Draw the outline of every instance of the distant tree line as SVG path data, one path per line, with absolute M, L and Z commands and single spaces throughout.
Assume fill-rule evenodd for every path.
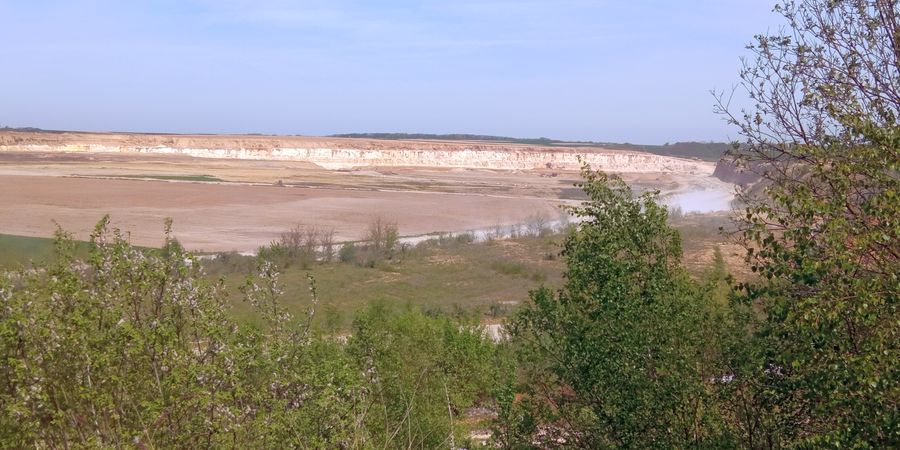
M 718 161 L 729 150 L 733 148 L 733 144 L 716 142 L 679 142 L 659 145 L 581 141 L 567 141 L 544 138 L 519 138 L 484 135 L 460 134 L 389 133 L 349 133 L 332 135 L 332 137 L 393 140 L 438 140 L 461 141 L 483 141 L 493 143 L 503 143 L 555 147 L 593 147 L 606 149 L 640 151 L 666 156 L 693 158 L 710 161 Z

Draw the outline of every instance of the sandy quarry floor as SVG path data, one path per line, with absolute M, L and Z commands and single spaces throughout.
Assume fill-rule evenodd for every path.
M 34 236 L 51 236 L 57 223 L 83 239 L 102 216 L 110 213 L 114 225 L 131 234 L 132 241 L 140 245 L 159 245 L 165 217 L 173 217 L 177 236 L 189 249 L 212 251 L 249 251 L 276 238 L 278 234 L 296 223 L 334 228 L 338 240 L 358 239 L 377 215 L 398 223 L 402 235 L 423 234 L 438 231 L 459 231 L 520 222 L 533 213 L 556 218 L 560 202 L 554 193 L 566 188 L 556 181 L 527 187 L 506 175 L 497 180 L 465 172 L 419 173 L 412 176 L 389 171 L 349 173 L 327 171 L 305 164 L 275 164 L 259 161 L 225 161 L 175 157 L 103 155 L 95 159 L 90 155 L 28 154 L 0 154 L 0 233 Z M 95 178 L 120 175 L 191 175 L 208 174 L 229 182 L 206 183 Z M 272 185 L 280 179 L 287 187 Z M 544 182 L 541 176 L 528 177 Z
M 442 231 L 453 232 L 518 223 L 537 213 L 553 219 L 559 215 L 558 205 L 577 203 L 581 192 L 571 185 L 579 179 L 575 172 L 529 171 L 521 172 L 457 169 L 388 168 L 348 171 L 331 171 L 303 162 L 228 160 L 193 158 L 179 155 L 0 152 L 0 233 L 33 236 L 51 236 L 55 228 L 54 221 L 84 239 L 102 215 L 111 214 L 114 225 L 131 234 L 132 241 L 139 245 L 159 245 L 166 216 L 174 219 L 176 235 L 189 249 L 211 251 L 250 251 L 276 238 L 282 231 L 297 223 L 335 229 L 338 240 L 361 239 L 368 225 L 377 215 L 398 223 L 402 235 L 416 235 Z M 630 175 L 627 181 L 637 186 L 676 192 L 708 184 L 709 180 L 669 174 Z M 110 179 L 121 176 L 209 176 L 224 180 L 216 183 L 199 182 Z

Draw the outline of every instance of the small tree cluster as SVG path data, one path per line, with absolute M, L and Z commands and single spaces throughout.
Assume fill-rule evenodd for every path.
M 260 248 L 258 253 L 260 257 L 279 263 L 282 267 L 286 267 L 293 263 L 297 263 L 306 268 L 315 261 L 331 262 L 335 256 L 335 245 L 334 240 L 335 232 L 333 228 L 322 228 L 298 224 L 281 233 L 279 239 L 266 246 Z
M 525 225 L 527 236 L 543 237 L 549 234 L 553 231 L 547 216 L 543 214 L 537 213 L 529 216 L 526 219 Z
M 564 446 L 570 448 L 661 448 L 714 447 L 735 445 L 716 398 L 714 385 L 729 374 L 722 360 L 724 336 L 734 331 L 733 318 L 737 313 L 719 287 L 727 283 L 719 272 L 702 285 L 690 279 L 682 266 L 679 234 L 667 225 L 667 212 L 652 192 L 636 198 L 621 179 L 583 169 L 583 188 L 591 200 L 571 213 L 583 220 L 565 242 L 563 256 L 567 261 L 566 284 L 558 293 L 545 288 L 532 292 L 531 301 L 510 320 L 510 332 L 517 348 L 524 379 L 520 388 L 525 395 L 519 399 L 509 394 L 499 397 L 502 411 L 496 435 L 507 448 Z
M 399 231 L 396 223 L 387 221 L 379 216 L 374 219 L 368 228 L 364 239 L 370 251 L 374 253 L 376 257 L 389 259 L 393 257 L 399 243 Z
M 249 326 L 230 318 L 227 289 L 204 278 L 198 262 L 169 235 L 162 250 L 143 250 L 132 247 L 118 231 L 109 231 L 105 219 L 92 234 L 90 256 L 85 262 L 74 258 L 72 240 L 61 231 L 57 240 L 58 253 L 52 265 L 0 275 L 0 448 L 433 448 L 464 440 L 464 430 L 457 426 L 461 412 L 485 395 L 495 348 L 476 327 L 443 317 L 427 317 L 414 311 L 400 313 L 381 309 L 358 317 L 349 343 L 319 333 L 311 326 L 320 302 L 312 279 L 307 314 L 294 318 L 283 306 L 278 266 L 263 260 L 241 292 L 261 320 L 261 327 Z
M 145 251 L 134 248 L 116 231 L 108 232 L 105 219 L 92 234 L 90 258 L 83 262 L 71 257 L 72 240 L 62 233 L 58 236 L 58 253 L 55 264 L 0 279 L 0 371 L 3 375 L 0 387 L 0 446 L 8 448 L 39 447 L 165 447 L 278 446 L 295 443 L 349 442 L 353 423 L 344 417 L 365 395 L 351 370 L 327 373 L 322 369 L 342 360 L 326 340 L 309 341 L 309 328 L 299 328 L 265 296 L 278 293 L 270 286 L 247 293 L 276 332 L 270 333 L 238 326 L 227 317 L 222 286 L 203 280 L 196 259 L 184 251 L 169 234 L 161 251 Z M 337 390 L 314 381 L 325 375 L 345 386 Z M 262 279 L 271 279 L 273 273 L 266 269 Z
M 338 252 L 339 261 L 347 263 L 353 263 L 367 267 L 373 267 L 380 261 L 396 259 L 402 249 L 399 231 L 397 224 L 386 220 L 378 216 L 369 224 L 362 242 L 356 243 L 345 243 Z

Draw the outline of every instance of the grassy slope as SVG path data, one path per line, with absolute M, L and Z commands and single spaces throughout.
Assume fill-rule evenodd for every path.
M 531 237 L 480 244 L 459 244 L 440 247 L 416 248 L 400 261 L 379 263 L 374 269 L 350 264 L 314 264 L 307 268 L 292 265 L 283 270 L 281 280 L 285 289 L 284 304 L 295 315 L 303 315 L 310 304 L 307 275 L 312 275 L 317 282 L 319 297 L 317 320 L 337 328 L 346 328 L 354 312 L 371 302 L 382 301 L 397 305 L 452 313 L 457 310 L 478 314 L 482 319 L 495 320 L 515 309 L 517 304 L 528 300 L 529 291 L 544 284 L 552 288 L 561 287 L 565 262 L 559 257 L 563 236 Z M 720 247 L 726 263 L 738 279 L 746 279 L 749 275 L 744 267 L 742 249 L 728 242 L 730 237 L 718 233 L 718 227 L 730 228 L 727 217 L 690 215 L 671 222 L 682 233 L 685 265 L 692 275 L 700 277 L 712 264 L 715 247 Z M 231 299 L 236 316 L 254 320 L 252 308 L 242 302 L 238 294 Z M 245 275 L 233 271 L 225 275 L 226 285 L 234 289 L 246 280 Z M 228 290 L 237 294 L 237 289 Z
M 341 263 L 314 264 L 308 268 L 293 266 L 284 269 L 281 280 L 285 289 L 283 301 L 287 309 L 295 315 L 304 315 L 310 303 L 307 273 L 316 279 L 320 301 L 317 318 L 324 325 L 341 328 L 347 327 L 354 312 L 371 302 L 382 301 L 401 306 L 408 305 L 426 310 L 440 310 L 451 313 L 457 310 L 485 315 L 491 313 L 491 305 L 495 305 L 494 313 L 503 314 L 528 298 L 528 291 L 543 284 L 556 285 L 560 284 L 563 264 L 558 257 L 560 237 L 528 238 L 484 244 L 463 244 L 444 247 L 416 248 L 401 260 L 378 263 L 374 268 Z M 234 295 L 231 300 L 236 316 L 254 320 L 251 306 L 242 302 L 239 295 Z M 232 273 L 224 276 L 230 292 L 237 293 L 237 287 L 245 281 L 245 274 Z
M 27 265 L 31 262 L 38 263 L 46 262 L 52 260 L 54 253 L 54 239 L 34 237 L 0 234 L 0 269 L 5 269 L 7 270 L 19 268 Z M 88 250 L 88 243 L 79 241 L 76 245 L 76 252 L 80 255 L 86 255 Z
M 487 244 L 453 244 L 442 247 L 422 247 L 414 249 L 401 259 L 379 263 L 373 268 L 341 263 L 314 264 L 307 268 L 296 265 L 285 268 L 281 280 L 286 289 L 285 301 L 292 313 L 303 314 L 309 301 L 307 273 L 312 274 L 317 281 L 323 310 L 329 309 L 345 315 L 372 301 L 383 300 L 401 304 L 410 303 L 429 309 L 452 311 L 455 306 L 468 310 L 479 309 L 486 311 L 492 303 L 525 300 L 528 290 L 545 283 L 559 282 L 562 264 L 556 256 L 559 250 L 560 236 L 499 241 Z M 0 269 L 14 269 L 26 265 L 31 261 L 37 263 L 51 260 L 54 252 L 54 239 L 6 235 L 0 234 Z M 211 270 L 212 277 L 223 276 L 233 294 L 244 281 L 246 268 L 250 267 L 252 258 L 245 258 L 243 269 L 223 271 Z M 235 313 L 245 315 L 251 310 L 235 296 Z M 79 242 L 77 247 L 79 254 L 86 255 L 89 243 Z
M 452 243 L 441 246 L 422 246 L 410 250 L 401 260 L 378 263 L 374 269 L 346 263 L 314 264 L 307 268 L 295 265 L 284 268 L 281 280 L 285 293 L 282 300 L 289 311 L 298 316 L 305 314 L 310 303 L 307 274 L 311 274 L 317 281 L 320 302 L 316 319 L 323 326 L 346 329 L 354 312 L 372 302 L 383 301 L 398 305 L 448 312 L 459 310 L 477 314 L 486 319 L 497 319 L 528 299 L 528 291 L 544 284 L 553 288 L 561 285 L 564 262 L 557 256 L 561 249 L 562 235 L 538 238 L 533 237 L 479 244 Z M 712 261 L 713 247 L 721 245 L 727 264 L 742 278 L 742 254 L 732 246 L 722 245 L 726 238 L 718 234 L 717 227 L 728 225 L 727 218 L 712 216 L 687 216 L 672 222 L 683 235 L 686 267 L 695 275 L 702 273 Z M 53 255 L 53 239 L 0 235 L 0 269 L 12 269 L 34 261 L 48 261 Z M 256 318 L 251 307 L 243 302 L 237 288 L 243 284 L 253 263 L 253 258 L 237 256 L 235 264 L 206 263 L 212 278 L 223 278 L 232 296 L 230 300 L 235 316 L 253 322 Z M 79 243 L 79 252 L 86 254 L 88 243 Z
M 36 262 L 49 259 L 53 254 L 53 240 L 49 239 L 0 234 L 0 268 L 10 269 L 21 266 L 32 260 Z

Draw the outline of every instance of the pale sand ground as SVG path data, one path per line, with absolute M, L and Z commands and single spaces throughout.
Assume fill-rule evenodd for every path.
M 160 245 L 164 219 L 174 218 L 176 236 L 189 249 L 212 251 L 250 251 L 278 237 L 279 233 L 297 223 L 335 229 L 338 240 L 360 239 L 376 215 L 398 223 L 402 235 L 416 235 L 442 231 L 455 232 L 523 222 L 530 216 L 538 213 L 554 219 L 560 214 L 557 205 L 576 202 L 578 192 L 571 184 L 578 180 L 578 173 L 555 171 L 510 171 L 410 168 L 384 168 L 353 171 L 329 171 L 305 162 L 222 160 L 169 155 L 26 153 L 0 152 L 0 233 L 33 236 L 52 236 L 55 222 L 83 239 L 104 214 L 110 214 L 114 225 L 130 233 L 133 242 L 139 245 Z M 674 192 L 715 184 L 716 180 L 671 174 L 629 174 L 627 182 Z M 230 183 L 204 183 L 130 180 L 95 178 L 118 175 L 212 175 Z M 277 187 L 272 184 L 279 180 L 291 187 Z
M 376 215 L 397 222 L 402 234 L 411 235 L 442 231 L 458 231 L 521 222 L 530 214 L 558 215 L 558 200 L 531 195 L 513 184 L 485 186 L 458 180 L 460 174 L 452 174 L 449 182 L 430 181 L 431 175 L 420 176 L 410 181 L 400 175 L 336 173 L 313 168 L 280 164 L 273 168 L 261 163 L 202 161 L 179 157 L 164 159 L 109 161 L 54 161 L 13 158 L 0 158 L 0 233 L 34 236 L 51 236 L 55 228 L 54 221 L 83 239 L 103 215 L 110 214 L 114 225 L 130 233 L 133 242 L 140 245 L 157 245 L 161 242 L 164 218 L 173 217 L 177 238 L 190 249 L 212 251 L 249 251 L 276 238 L 278 234 L 296 223 L 334 228 L 339 240 L 359 239 Z M 136 174 L 209 174 L 241 182 L 265 182 L 265 185 L 126 180 L 69 177 L 73 175 L 119 175 Z M 311 183 L 318 187 L 277 187 L 270 184 L 278 178 L 290 183 Z

